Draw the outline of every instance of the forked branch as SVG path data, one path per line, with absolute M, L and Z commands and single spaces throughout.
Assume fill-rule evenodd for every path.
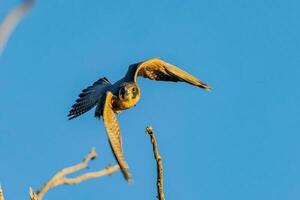
M 56 187 L 60 185 L 67 185 L 78 184 L 89 179 L 92 179 L 107 175 L 111 175 L 115 172 L 119 170 L 119 166 L 117 165 L 110 165 L 106 168 L 95 172 L 91 172 L 83 174 L 73 178 L 70 178 L 66 177 L 66 176 L 88 167 L 89 162 L 97 157 L 97 153 L 93 148 L 80 163 L 70 167 L 62 169 L 62 170 L 58 172 L 45 184 L 35 193 L 31 188 L 29 192 L 31 200 L 42 200 L 43 197 L 48 190 L 52 188 Z

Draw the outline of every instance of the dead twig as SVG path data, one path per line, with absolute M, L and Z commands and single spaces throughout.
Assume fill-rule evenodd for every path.
M 165 198 L 163 188 L 163 167 L 161 157 L 158 150 L 158 147 L 154 133 L 154 131 L 152 127 L 151 126 L 147 126 L 146 131 L 150 136 L 152 145 L 153 147 L 153 151 L 154 155 L 157 165 L 157 186 L 158 196 L 157 196 L 159 200 L 165 200 Z
M 91 172 L 80 175 L 74 178 L 69 178 L 65 176 L 68 175 L 88 167 L 88 162 L 96 158 L 97 154 L 95 150 L 93 148 L 92 151 L 87 154 L 83 161 L 78 164 L 75 165 L 67 168 L 65 168 L 58 172 L 45 184 L 36 193 L 30 188 L 29 192 L 31 200 L 42 200 L 43 197 L 48 190 L 52 188 L 56 187 L 60 185 L 65 185 L 78 184 L 86 180 L 96 178 L 107 175 L 111 175 L 115 172 L 119 170 L 119 166 L 117 165 L 110 165 L 106 168 L 95 172 Z
M 3 21 L 0 25 L 0 55 L 1 55 L 11 34 L 17 25 L 22 19 L 25 14 L 31 9 L 34 3 L 34 0 L 23 0 L 23 2 L 19 6 L 15 8 L 5 17 Z

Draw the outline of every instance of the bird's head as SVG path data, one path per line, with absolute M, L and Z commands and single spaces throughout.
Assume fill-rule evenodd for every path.
M 119 92 L 119 98 L 124 101 L 132 100 L 133 99 L 137 99 L 135 98 L 139 97 L 140 93 L 139 88 L 136 83 L 128 83 L 124 84 L 120 87 Z

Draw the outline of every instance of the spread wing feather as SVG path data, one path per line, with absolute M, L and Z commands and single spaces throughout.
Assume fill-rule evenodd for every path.
M 111 92 L 107 92 L 103 111 L 103 120 L 109 140 L 111 148 L 117 161 L 126 180 L 129 182 L 131 181 L 131 175 L 130 175 L 128 166 L 124 158 L 123 154 L 122 145 L 122 141 L 120 129 L 117 118 L 117 114 L 113 111 L 112 107 L 113 101 L 113 95 Z
M 77 117 L 88 111 L 94 107 L 100 99 L 103 94 L 105 94 L 106 90 L 111 84 L 108 80 L 108 79 L 104 77 L 97 80 L 99 81 L 94 82 L 92 86 L 87 87 L 87 88 L 81 91 L 83 92 L 79 94 L 79 98 L 77 99 L 75 104 L 72 107 L 68 114 L 69 120 Z
M 152 59 L 135 64 L 131 65 L 130 66 L 126 75 L 126 79 L 137 82 L 136 81 L 137 77 L 140 76 L 153 80 L 161 81 L 184 82 L 200 87 L 204 89 L 209 90 L 211 89 L 210 86 L 204 83 L 192 75 L 184 71 L 177 67 L 157 58 L 154 58 Z

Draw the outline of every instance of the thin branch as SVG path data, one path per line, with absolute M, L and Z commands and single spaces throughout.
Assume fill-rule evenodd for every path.
M 89 162 L 97 157 L 97 153 L 93 148 L 92 151 L 88 154 L 86 156 L 80 163 L 70 167 L 66 168 L 63 169 L 55 174 L 47 183 L 43 185 L 41 189 L 35 193 L 31 188 L 29 192 L 31 200 L 42 200 L 43 197 L 48 190 L 52 188 L 56 187 L 60 185 L 65 185 L 78 184 L 89 179 L 92 179 L 107 175 L 111 175 L 115 172 L 119 170 L 119 166 L 117 165 L 113 165 L 115 166 L 110 165 L 106 168 L 95 172 L 91 172 L 80 175 L 74 178 L 70 178 L 66 177 L 66 176 L 88 167 Z
M 37 195 L 30 186 L 29 192 L 30 198 L 32 200 L 39 200 Z
M 1 55 L 11 34 L 17 25 L 22 19 L 25 14 L 31 9 L 34 3 L 34 0 L 23 0 L 23 2 L 19 6 L 15 8 L 5 17 L 3 21 L 0 25 L 0 55 Z
M 114 166 L 111 165 L 107 167 L 106 168 L 101 170 L 97 172 L 92 172 L 81 175 L 75 178 L 66 178 L 64 177 L 60 179 L 60 180 L 56 182 L 54 186 L 62 185 L 62 184 L 66 185 L 70 185 L 77 184 L 83 181 L 90 179 L 96 178 L 107 175 L 112 175 L 112 174 L 120 169 L 118 165 L 114 165 Z
M 162 160 L 158 150 L 158 147 L 154 133 L 154 131 L 152 127 L 151 126 L 147 126 L 146 131 L 150 136 L 152 145 L 153 147 L 154 158 L 155 158 L 157 166 L 157 186 L 158 196 L 157 196 L 159 200 L 165 200 L 165 197 L 163 189 L 163 169 Z
M 0 184 L 0 200 L 5 200 L 4 198 L 3 189 L 2 191 L 2 186 Z

